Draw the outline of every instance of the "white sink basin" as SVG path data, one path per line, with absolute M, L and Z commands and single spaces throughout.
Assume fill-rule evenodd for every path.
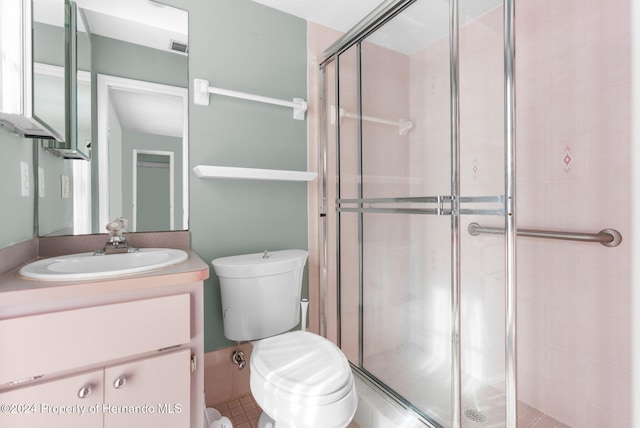
M 92 252 L 75 254 L 38 260 L 22 267 L 19 271 L 19 275 L 26 278 L 46 281 L 98 279 L 144 272 L 167 267 L 180 263 L 188 259 L 187 253 L 183 250 L 160 248 L 143 248 L 136 252 L 105 255 L 96 255 Z

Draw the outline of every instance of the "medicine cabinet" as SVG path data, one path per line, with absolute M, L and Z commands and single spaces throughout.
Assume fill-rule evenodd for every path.
M 90 159 L 91 155 L 91 48 L 88 26 L 85 17 L 75 2 L 65 0 L 64 4 L 65 16 L 65 27 L 66 51 L 64 68 L 56 82 L 49 82 L 64 89 L 64 98 L 57 100 L 51 100 L 51 95 L 44 96 L 57 113 L 56 123 L 64 123 L 64 140 L 43 140 L 43 147 L 56 152 L 63 157 L 69 159 Z M 36 103 L 42 102 L 41 98 L 37 98 Z M 61 1 L 59 0 L 36 0 L 40 1 Z
M 78 43 L 77 22 L 83 19 L 78 13 L 74 2 L 67 0 L 0 0 L 0 123 L 11 131 L 29 138 L 43 139 L 44 146 L 60 153 L 63 157 L 88 159 L 89 155 L 87 147 L 77 143 L 77 117 L 78 93 L 87 93 L 78 90 L 77 59 L 80 43 L 83 54 L 90 53 L 89 42 Z

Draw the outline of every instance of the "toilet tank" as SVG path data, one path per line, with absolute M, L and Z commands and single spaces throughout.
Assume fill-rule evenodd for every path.
M 231 340 L 242 341 L 256 340 L 286 332 L 297 325 L 300 320 L 300 302 L 303 273 L 308 254 L 305 250 L 283 250 L 264 253 L 260 253 L 219 258 L 212 261 L 214 269 L 220 280 L 220 285 L 224 332 L 225 337 Z

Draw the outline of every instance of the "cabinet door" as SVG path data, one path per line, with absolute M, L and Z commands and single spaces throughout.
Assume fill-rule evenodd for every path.
M 105 392 L 103 410 L 105 428 L 137 428 L 144 427 L 165 428 L 190 427 L 190 384 L 191 380 L 190 367 L 191 349 L 181 350 L 120 365 L 111 367 L 105 369 Z
M 103 402 L 103 370 L 96 371 L 24 387 L 6 392 L 0 393 L 0 428 L 31 428 L 36 427 L 59 428 L 101 428 L 103 424 L 102 406 Z

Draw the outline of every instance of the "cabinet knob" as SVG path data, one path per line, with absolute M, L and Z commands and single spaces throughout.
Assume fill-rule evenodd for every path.
M 122 376 L 120 376 L 116 378 L 113 384 L 114 388 L 119 389 L 125 386 L 127 381 L 126 382 L 126 377 Z
M 85 398 L 89 396 L 91 394 L 92 390 L 91 385 L 84 385 L 78 392 L 79 399 L 80 398 Z

